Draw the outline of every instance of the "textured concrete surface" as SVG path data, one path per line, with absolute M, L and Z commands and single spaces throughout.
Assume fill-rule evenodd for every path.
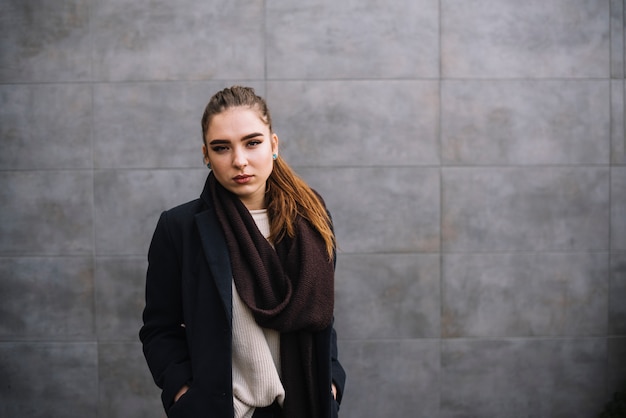
M 600 412 L 615 390 L 626 388 L 626 262 L 625 0 L 397 0 L 319 0 L 151 1 L 115 0 L 8 0 L 0 3 L 0 364 L 0 417 L 164 417 L 158 393 L 143 359 L 137 333 L 140 327 L 147 248 L 160 211 L 197 197 L 208 172 L 202 163 L 200 118 L 205 104 L 216 90 L 236 83 L 250 85 L 268 99 L 283 155 L 325 199 L 333 215 L 340 248 L 336 281 L 336 325 L 348 381 L 340 415 L 344 418 L 398 416 L 433 418 L 492 417 L 590 417 Z

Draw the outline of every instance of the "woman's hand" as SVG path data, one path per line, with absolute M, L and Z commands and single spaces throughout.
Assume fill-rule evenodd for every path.
M 337 391 L 336 387 L 334 383 L 331 384 L 331 389 L 333 396 L 333 397 L 336 401 L 337 395 Z
M 174 401 L 176 403 L 182 395 L 186 393 L 189 388 L 189 386 L 188 385 L 184 385 L 178 392 L 175 396 Z

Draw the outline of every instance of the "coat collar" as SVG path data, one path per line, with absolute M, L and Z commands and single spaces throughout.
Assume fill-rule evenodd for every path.
M 230 258 L 223 232 L 215 214 L 207 187 L 208 181 L 200 197 L 207 206 L 206 210 L 196 214 L 195 217 L 204 253 L 221 298 L 230 323 L 232 324 L 232 272 L 230 262 Z

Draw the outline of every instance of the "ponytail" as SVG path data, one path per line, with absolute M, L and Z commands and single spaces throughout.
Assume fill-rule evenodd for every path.
M 327 253 L 330 261 L 334 258 L 336 243 L 330 217 L 320 196 L 313 191 L 288 165 L 279 155 L 274 162 L 274 168 L 267 182 L 268 206 L 268 213 L 270 220 L 270 231 L 271 239 L 276 242 L 283 238 L 285 234 L 291 237 L 295 236 L 296 227 L 295 222 L 297 214 L 308 221 L 320 234 L 325 243 Z

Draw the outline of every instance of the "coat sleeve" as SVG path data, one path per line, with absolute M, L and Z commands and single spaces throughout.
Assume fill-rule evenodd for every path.
M 338 359 L 338 355 L 337 334 L 334 327 L 334 317 L 333 319 L 333 324 L 331 327 L 331 378 L 337 389 L 337 401 L 340 405 L 343 396 L 346 378 L 346 374 L 344 369 Z M 336 270 L 337 256 L 336 248 L 334 248 L 333 259 L 333 266 Z M 327 209 L 327 213 L 331 222 L 330 226 L 334 234 L 334 228 L 331 214 Z
M 169 229 L 167 212 L 163 212 L 159 220 L 151 242 L 148 254 L 148 268 L 146 278 L 146 304 L 143 313 L 143 325 L 139 333 L 143 348 L 144 355 L 155 382 L 162 390 L 162 401 L 166 411 L 173 403 L 174 397 L 183 385 L 191 380 L 192 376 L 188 349 L 183 322 L 180 255 Z
M 345 370 L 343 368 L 338 359 L 337 336 L 335 329 L 332 326 L 331 333 L 331 378 L 337 389 L 337 401 L 340 405 L 343 395 L 345 386 L 346 376 Z

